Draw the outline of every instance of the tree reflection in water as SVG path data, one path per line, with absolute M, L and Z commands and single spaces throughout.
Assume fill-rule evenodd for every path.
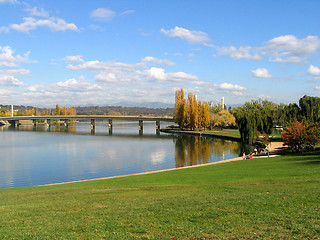
M 224 160 L 225 153 L 230 153 L 235 154 L 240 156 L 243 150 L 246 150 L 247 147 L 242 146 L 242 144 L 228 140 L 214 138 L 204 137 L 198 137 L 185 135 L 181 135 L 175 137 L 175 155 L 176 167 L 182 167 L 203 164 L 210 162 L 210 159 L 219 159 Z

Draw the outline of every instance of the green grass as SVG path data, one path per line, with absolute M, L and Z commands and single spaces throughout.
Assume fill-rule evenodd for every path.
M 239 138 L 240 140 L 240 134 L 238 129 L 223 129 L 220 131 L 207 131 L 204 133 L 215 135 L 222 136 L 226 136 L 230 137 Z
M 289 155 L 273 158 L 255 159 L 207 166 L 146 175 L 52 186 L 0 190 L 0 239 L 281 239 L 320 239 L 320 150 L 314 154 L 293 156 Z

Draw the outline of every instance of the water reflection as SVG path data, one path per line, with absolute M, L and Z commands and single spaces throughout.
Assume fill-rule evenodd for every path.
M 215 159 L 224 160 L 230 158 L 231 156 L 235 156 L 239 155 L 240 147 L 241 144 L 227 140 L 220 139 L 214 138 L 202 137 L 202 138 L 191 136 L 177 136 L 174 141 L 175 143 L 175 155 L 176 167 L 182 167 L 195 165 L 208 163 Z
M 0 127 L 0 150 L 1 154 L 0 163 L 0 188 L 31 186 L 113 176 L 167 169 L 219 161 L 236 157 L 242 152 L 242 145 L 235 142 L 205 137 L 200 138 L 191 136 L 180 136 L 165 134 L 157 135 L 155 123 L 144 124 L 144 136 L 139 136 L 138 124 L 131 122 L 113 124 L 113 134 L 109 136 L 109 130 L 105 123 L 96 123 L 95 134 L 91 134 L 90 124 L 84 123 L 79 123 L 75 126 L 52 126 L 49 131 L 45 125 L 31 126 L 20 126 L 16 128 Z

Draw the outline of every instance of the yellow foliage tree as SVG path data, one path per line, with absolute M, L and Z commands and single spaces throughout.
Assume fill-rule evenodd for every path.
M 67 108 L 64 106 L 60 111 L 60 115 L 67 115 Z
M 210 125 L 210 117 L 209 106 L 207 102 L 203 102 L 202 104 L 200 100 L 198 105 L 199 107 L 199 127 L 205 128 L 204 129 L 209 127 Z
M 186 110 L 186 101 L 184 98 L 184 91 L 182 88 L 176 91 L 175 100 L 175 120 L 176 122 L 179 126 L 181 128 L 184 126 Z
M 234 116 L 228 111 L 224 109 L 217 113 L 213 113 L 211 117 L 211 125 L 213 125 L 215 127 L 226 127 L 235 126 L 236 124 L 236 120 Z
M 186 108 L 187 121 L 187 125 L 188 125 L 190 129 L 194 130 L 196 123 L 196 116 L 199 115 L 195 113 L 196 109 L 195 104 L 194 97 L 193 93 L 189 93 L 188 96 L 188 98 Z

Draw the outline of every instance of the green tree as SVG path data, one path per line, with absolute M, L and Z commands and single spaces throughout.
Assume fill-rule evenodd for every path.
M 273 124 L 274 112 L 276 107 L 274 103 L 268 101 L 254 100 L 246 103 L 242 106 L 234 109 L 234 115 L 240 132 L 241 140 L 245 143 L 252 144 L 256 141 L 257 137 L 261 134 L 269 134 L 272 132 Z
M 309 122 L 314 123 L 320 120 L 320 98 L 316 97 L 305 96 L 301 98 L 300 98 L 299 102 L 300 110 L 300 115 L 303 120 L 307 120 Z

